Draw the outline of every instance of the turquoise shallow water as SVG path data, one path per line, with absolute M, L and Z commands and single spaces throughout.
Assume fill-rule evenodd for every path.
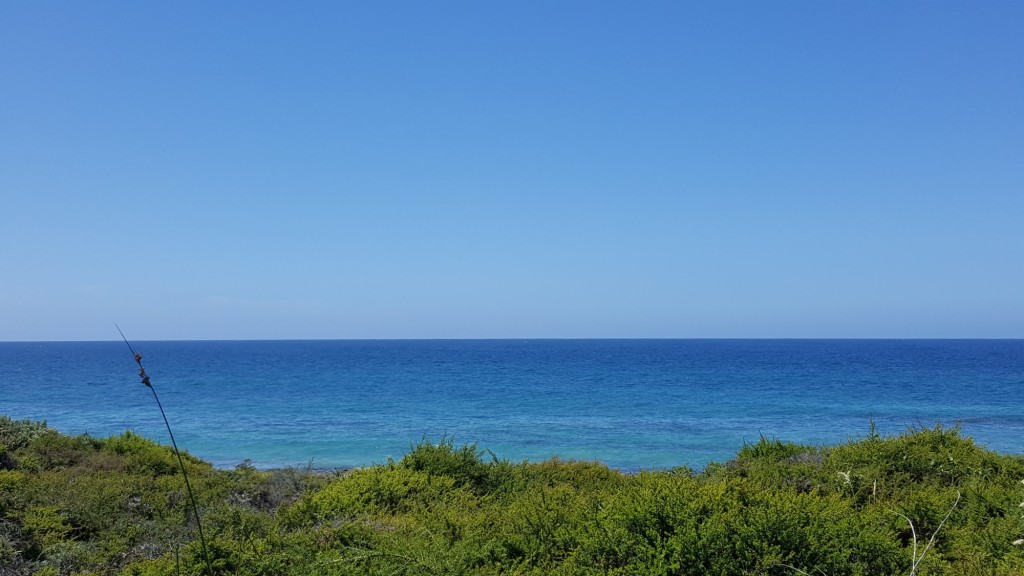
M 960 424 L 964 432 L 992 450 L 1024 454 L 1024 418 L 1020 400 L 1024 385 L 1024 340 L 469 340 L 461 341 L 219 341 L 134 343 L 155 383 L 181 446 L 224 468 L 250 459 L 259 467 L 313 464 L 321 468 L 360 466 L 400 457 L 414 442 L 450 436 L 458 443 L 474 442 L 502 458 L 539 460 L 551 457 L 597 459 L 623 470 L 693 466 L 729 459 L 746 442 L 756 441 L 760 435 L 813 444 L 830 444 L 866 434 L 872 418 L 881 433 L 898 433 L 910 427 Z M 0 412 L 15 418 L 44 419 L 60 431 L 105 436 L 129 429 L 166 443 L 166 433 L 151 395 L 138 381 L 133 360 L 123 342 L 0 343 Z

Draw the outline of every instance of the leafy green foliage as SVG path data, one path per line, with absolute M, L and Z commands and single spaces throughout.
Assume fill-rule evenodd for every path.
M 128 431 L 121 435 L 109 438 L 102 446 L 102 452 L 121 456 L 125 465 L 131 473 L 155 476 L 171 475 L 180 473 L 178 462 L 173 451 L 133 432 Z M 207 465 L 183 452 L 183 459 L 192 467 Z
M 765 438 L 741 448 L 734 460 L 696 472 L 686 469 L 624 474 L 594 462 L 560 461 L 511 463 L 446 438 L 435 444 L 424 440 L 397 462 L 341 473 L 319 473 L 293 469 L 262 471 L 244 463 L 233 470 L 217 470 L 190 456 L 186 461 L 203 514 L 212 564 L 217 573 L 250 575 L 389 574 L 670 574 L 678 575 L 789 574 L 865 575 L 886 574 L 976 575 L 1024 574 L 1024 460 L 983 450 L 955 429 L 936 426 L 885 439 L 875 434 L 834 447 L 811 447 Z M 201 574 L 206 570 L 172 451 L 131 432 L 105 439 L 63 436 L 39 424 L 0 418 L 0 449 L 7 457 L 0 469 L 0 563 L 4 575 L 138 574 L 143 575 Z
M 496 484 L 492 467 L 482 462 L 482 453 L 477 448 L 475 444 L 456 447 L 452 438 L 445 437 L 435 445 L 425 439 L 415 446 L 400 461 L 400 466 L 416 471 L 424 472 L 432 476 L 446 476 L 452 478 L 456 486 L 467 487 L 477 493 L 483 493 L 492 489 Z
M 5 415 L 0 415 L 0 448 L 13 452 L 27 445 L 33 440 L 48 430 L 45 422 L 38 422 L 27 420 L 14 420 Z
M 444 475 L 435 476 L 428 473 L 399 466 L 389 465 L 356 470 L 312 495 L 310 512 L 317 518 L 355 517 L 366 514 L 389 515 L 408 512 L 417 506 L 426 505 L 439 499 L 456 489 L 456 480 Z

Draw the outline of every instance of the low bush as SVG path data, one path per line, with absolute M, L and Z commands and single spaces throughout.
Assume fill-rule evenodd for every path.
M 153 476 L 161 476 L 179 474 L 180 470 L 176 456 L 171 448 L 163 446 L 133 432 L 127 431 L 121 435 L 108 438 L 102 445 L 102 452 L 121 456 L 131 473 Z M 182 456 L 186 462 L 194 467 L 205 464 L 183 452 Z
M 400 460 L 399 465 L 414 471 L 424 472 L 432 476 L 446 476 L 452 478 L 456 486 L 468 488 L 477 493 L 486 493 L 494 488 L 497 480 L 492 472 L 494 468 L 483 461 L 482 457 L 484 453 L 473 444 L 456 447 L 452 438 L 444 437 L 436 445 L 425 439 L 415 446 Z
M 452 477 L 445 475 L 436 475 L 395 465 L 388 465 L 356 470 L 328 484 L 310 497 L 307 512 L 317 519 L 334 518 L 350 518 L 368 514 L 389 515 L 407 512 L 417 505 L 428 505 L 443 498 L 457 488 L 457 483 Z
M 914 429 L 895 437 L 872 436 L 831 447 L 803 446 L 766 438 L 740 448 L 735 459 L 697 472 L 685 469 L 624 474 L 598 463 L 557 460 L 510 463 L 471 446 L 456 446 L 451 439 L 416 444 L 401 460 L 338 475 L 291 469 L 264 472 L 249 465 L 221 471 L 189 456 L 187 462 L 208 535 L 211 564 L 217 574 L 265 575 L 364 574 L 671 574 L 675 575 L 792 574 L 864 575 L 873 574 L 985 575 L 1024 574 L 1024 460 L 983 450 L 954 428 Z M 160 575 L 203 574 L 206 570 L 180 475 L 170 449 L 131 433 L 104 439 L 63 436 L 38 424 L 0 419 L 0 453 L 7 455 L 0 473 L 0 573 L 4 576 L 114 574 Z
M 5 415 L 0 415 L 0 447 L 12 452 L 26 446 L 32 441 L 48 430 L 45 421 L 38 422 L 29 420 L 14 420 Z

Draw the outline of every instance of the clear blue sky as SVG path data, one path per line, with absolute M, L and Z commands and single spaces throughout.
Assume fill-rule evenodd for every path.
M 134 339 L 616 337 L 1024 337 L 1024 2 L 821 2 L 772 2 L 0 2 L 0 340 L 116 340 L 115 321 Z

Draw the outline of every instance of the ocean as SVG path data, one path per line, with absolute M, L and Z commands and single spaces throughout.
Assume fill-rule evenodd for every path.
M 979 444 L 1003 453 L 1023 454 L 1024 340 L 686 340 L 479 340 L 169 341 L 134 342 L 167 412 L 179 446 L 219 467 L 232 467 L 248 460 L 258 467 L 309 466 L 322 469 L 357 467 L 399 459 L 414 443 L 450 438 L 458 445 L 472 443 L 502 459 L 535 461 L 550 458 L 598 460 L 620 470 L 662 469 L 727 461 L 744 445 L 764 437 L 823 446 L 866 436 L 872 423 L 881 434 L 897 434 L 916 427 L 957 426 Z M 0 413 L 18 419 L 43 420 L 61 432 L 105 437 L 131 430 L 166 444 L 170 443 L 152 395 L 139 381 L 132 356 L 124 342 L 0 342 Z

